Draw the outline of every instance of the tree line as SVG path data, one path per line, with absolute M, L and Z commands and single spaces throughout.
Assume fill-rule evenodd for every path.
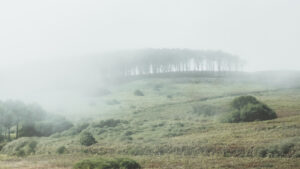
M 15 136 L 13 138 L 17 139 L 21 136 L 48 136 L 56 132 L 60 132 L 73 126 L 72 124 L 63 118 L 58 116 L 50 115 L 38 104 L 25 104 L 23 101 L 9 100 L 7 101 L 0 101 L 0 142 L 4 140 L 10 141 L 12 139 L 11 135 Z M 12 135 L 12 131 L 14 132 Z
M 244 64 L 243 60 L 238 57 L 238 56 L 227 53 L 221 51 L 203 50 L 177 49 L 142 49 L 144 50 L 122 51 L 108 53 L 101 57 L 101 69 L 102 73 L 108 76 L 125 76 L 147 75 L 164 73 L 175 72 L 217 72 L 238 71 L 242 71 Z

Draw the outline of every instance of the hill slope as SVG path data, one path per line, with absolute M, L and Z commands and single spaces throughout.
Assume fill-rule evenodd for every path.
M 21 138 L 6 145 L 2 150 L 2 154 L 14 155 L 27 143 L 33 140 L 37 142 L 33 157 L 28 157 L 25 161 L 30 163 L 42 158 L 52 164 L 60 161 L 56 154 L 57 148 L 64 145 L 67 149 L 67 154 L 71 153 L 77 156 L 63 155 L 66 161 L 66 168 L 72 165 L 74 161 L 94 155 L 109 156 L 129 156 L 138 160 L 146 168 L 172 168 L 176 165 L 185 168 L 201 168 L 198 163 L 207 164 L 202 168 L 295 168 L 299 166 L 300 146 L 300 90 L 299 86 L 274 85 L 253 79 L 230 77 L 178 77 L 176 78 L 149 78 L 131 81 L 120 85 L 116 85 L 101 89 L 97 95 L 90 98 L 88 108 L 91 112 L 86 114 L 89 118 L 81 121 L 74 127 L 64 132 L 55 134 L 50 137 L 38 138 Z M 230 110 L 228 106 L 235 96 L 252 95 L 268 105 L 276 111 L 279 118 L 274 120 L 243 123 L 220 123 L 219 119 L 222 115 Z M 79 142 L 80 132 L 89 131 L 94 135 L 98 143 L 88 147 L 81 146 Z M 135 95 L 136 90 L 142 91 L 143 96 Z

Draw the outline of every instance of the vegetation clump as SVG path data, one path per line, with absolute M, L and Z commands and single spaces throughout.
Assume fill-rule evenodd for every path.
M 97 143 L 97 142 L 93 136 L 90 132 L 83 132 L 80 136 L 80 144 L 85 146 L 89 146 L 94 144 Z
M 122 123 L 127 124 L 128 122 L 129 121 L 124 121 L 116 119 L 106 119 L 108 120 L 103 120 L 98 123 L 94 124 L 93 123 L 93 127 L 97 127 L 101 128 L 106 127 L 115 127 Z
M 56 152 L 59 154 L 64 154 L 67 150 L 65 146 L 61 146 L 57 148 Z
M 140 90 L 135 90 L 134 93 L 135 96 L 144 96 L 144 93 Z
M 263 157 L 289 157 L 293 155 L 293 148 L 295 145 L 294 143 L 290 142 L 285 142 L 287 143 L 275 144 L 277 145 L 272 145 L 266 148 L 258 148 L 257 152 L 258 156 Z M 296 156 L 296 152 L 294 155 L 295 156 Z
M 277 116 L 275 112 L 265 104 L 257 100 L 255 97 L 251 96 L 242 96 L 235 98 L 230 104 L 233 110 L 233 111 L 226 115 L 223 119 L 224 122 L 234 123 L 237 122 L 250 122 L 258 120 L 258 121 L 275 119 Z
M 121 159 L 92 159 L 84 160 L 79 162 L 74 165 L 73 169 L 141 169 L 141 168 L 140 164 L 135 161 L 131 159 L 123 158 L 119 158 Z
M 33 123 L 24 123 L 22 127 L 19 132 L 19 136 L 22 137 L 27 137 L 40 136 L 38 137 L 45 136 L 49 136 L 55 133 L 58 133 L 69 129 L 74 126 L 73 125 L 73 124 L 67 120 L 63 118 L 57 117 L 57 118 L 49 120 L 50 121 L 41 121 Z
M 27 138 L 21 138 L 17 140 L 15 140 L 11 142 L 6 143 L 2 149 L 1 152 L 9 155 L 14 155 L 22 157 L 23 156 L 31 155 L 36 153 L 36 148 L 38 144 L 39 143 L 35 140 L 34 140 Z

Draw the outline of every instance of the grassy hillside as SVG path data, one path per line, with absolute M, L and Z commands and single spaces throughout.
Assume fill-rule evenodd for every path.
M 21 138 L 5 145 L 1 150 L 0 163 L 0 169 L 9 168 L 71 168 L 75 161 L 91 157 L 130 157 L 137 160 L 145 168 L 276 168 L 296 168 L 300 166 L 300 85 L 287 85 L 283 83 L 269 83 L 265 81 L 258 82 L 255 78 L 217 77 L 174 77 L 170 78 L 162 77 L 133 80 L 129 82 L 102 88 L 94 96 L 90 97 L 86 104 L 87 112 L 82 115 L 85 119 L 80 121 L 72 128 L 61 133 L 57 133 L 49 137 Z M 226 112 L 230 111 L 229 104 L 235 97 L 243 95 L 251 95 L 270 106 L 277 113 L 278 118 L 273 120 L 242 123 L 221 123 L 220 119 Z M 80 133 L 87 131 L 92 132 L 98 143 L 89 147 L 81 146 L 79 142 Z M 67 149 L 62 155 L 58 155 L 57 150 L 61 145 Z M 133 93 L 137 90 L 141 91 L 144 96 L 138 96 Z M 26 153 L 20 155 L 20 150 Z M 37 146 L 30 146 L 35 142 Z

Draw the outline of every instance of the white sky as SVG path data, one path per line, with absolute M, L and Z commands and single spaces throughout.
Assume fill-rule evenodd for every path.
M 248 63 L 247 70 L 264 70 L 277 69 L 300 70 L 300 0 L 294 0 L 25 0 L 0 0 L 0 65 L 3 71 L 14 71 L 23 66 L 27 66 L 33 63 L 39 64 L 41 60 L 45 64 L 52 59 L 71 58 L 75 56 L 86 56 L 106 50 L 117 49 L 156 48 L 178 48 L 211 49 L 221 50 L 238 55 L 246 59 Z

